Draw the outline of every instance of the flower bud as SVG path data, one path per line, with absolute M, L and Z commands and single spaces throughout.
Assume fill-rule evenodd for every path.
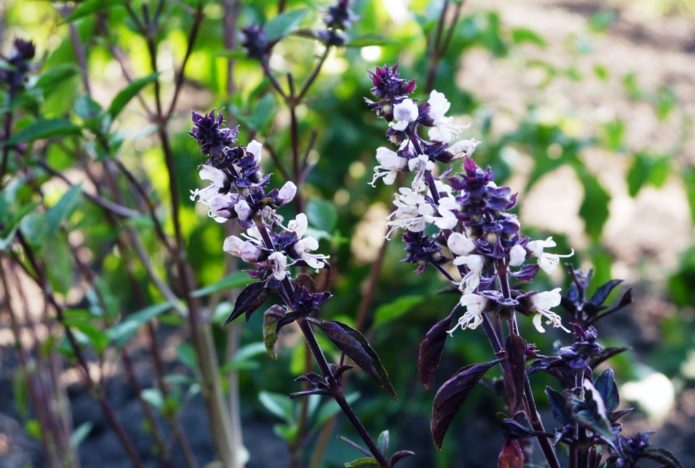
M 252 211 L 250 207 L 246 201 L 243 199 L 234 204 L 234 209 L 238 216 L 241 221 L 247 221 L 251 218 Z
M 277 200 L 281 205 L 286 204 L 292 201 L 295 196 L 297 191 L 297 187 L 292 181 L 288 181 L 281 187 L 277 195 Z
M 257 245 L 250 241 L 246 241 L 241 245 L 240 252 L 240 256 L 244 261 L 252 263 L 257 261 L 260 256 L 262 252 L 260 248 Z

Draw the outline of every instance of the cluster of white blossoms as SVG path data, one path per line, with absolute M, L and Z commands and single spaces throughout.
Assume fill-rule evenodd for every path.
M 468 209 L 464 206 L 466 191 L 458 186 L 456 190 L 435 175 L 435 162 L 449 163 L 458 159 L 470 160 L 470 171 L 481 171 L 470 158 L 479 143 L 473 139 L 461 139 L 460 135 L 465 127 L 457 124 L 453 118 L 446 115 L 451 105 L 443 94 L 432 90 L 426 106 L 419 106 L 412 98 L 405 98 L 393 107 L 393 116 L 387 134 L 398 147 L 397 152 L 385 147 L 379 147 L 376 152 L 377 165 L 371 183 L 373 187 L 380 178 L 385 185 L 393 185 L 399 172 L 410 172 L 415 174 L 409 187 L 399 187 L 394 196 L 394 210 L 388 217 L 387 240 L 398 228 L 419 235 L 420 244 L 411 243 L 409 253 L 417 258 L 417 250 L 424 241 L 442 248 L 441 241 L 443 235 L 455 270 L 461 277 L 454 282 L 462 294 L 458 304 L 465 310 L 450 333 L 458 329 L 474 329 L 481 325 L 491 300 L 482 294 L 495 286 L 495 275 L 498 258 L 490 253 L 496 234 L 473 234 L 474 230 L 464 222 L 461 213 Z M 522 242 L 518 234 L 512 247 L 505 251 L 504 268 L 512 275 L 512 268 L 521 270 L 529 258 L 535 258 L 539 268 L 548 273 L 554 272 L 561 258 L 571 257 L 574 252 L 562 255 L 544 251 L 557 245 L 552 238 Z M 544 323 L 568 331 L 562 324 L 560 316 L 551 310 L 561 303 L 560 287 L 549 291 L 530 294 L 530 304 L 534 314 L 532 323 L 539 332 L 544 332 Z M 490 179 L 481 190 L 493 193 L 509 193 L 508 189 L 499 187 Z M 426 148 L 444 148 L 447 157 L 441 158 L 428 154 Z M 417 130 L 420 124 L 428 128 L 429 141 L 422 139 Z M 514 215 L 507 215 L 506 221 L 518 230 L 520 226 Z M 513 205 L 510 195 L 504 199 Z M 428 225 L 437 228 L 428 230 Z M 444 251 L 439 257 L 446 256 Z
M 209 186 L 191 191 L 191 199 L 207 206 L 209 216 L 221 224 L 235 217 L 247 228 L 241 236 L 231 235 L 224 240 L 223 250 L 228 253 L 271 273 L 274 278 L 282 282 L 287 276 L 289 267 L 300 264 L 317 270 L 326 266 L 329 256 L 314 252 L 319 248 L 319 241 L 308 234 L 308 219 L 304 213 L 300 213 L 285 226 L 283 222 L 283 217 L 276 213 L 276 207 L 290 203 L 296 195 L 297 187 L 292 181 L 286 182 L 280 189 L 266 193 L 264 186 L 268 180 L 261 177 L 260 167 L 262 148 L 262 144 L 253 139 L 245 149 L 245 157 L 251 156 L 251 160 L 247 162 L 230 160 L 224 169 L 217 168 L 210 164 L 202 164 L 199 174 L 202 180 L 209 182 Z M 235 177 L 257 182 L 244 183 L 242 188 L 234 188 L 232 181 Z M 267 238 L 260 232 L 259 225 L 266 231 Z

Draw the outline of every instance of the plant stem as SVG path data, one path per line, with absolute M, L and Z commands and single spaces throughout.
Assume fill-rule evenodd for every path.
M 154 80 L 157 134 L 161 143 L 167 169 L 171 202 L 171 208 L 175 237 L 176 254 L 174 258 L 181 290 L 188 309 L 188 320 L 192 341 L 200 367 L 201 387 L 208 414 L 212 425 L 212 433 L 218 453 L 225 467 L 239 467 L 238 455 L 230 443 L 232 439 L 232 430 L 229 412 L 224 400 L 220 379 L 218 360 L 213 339 L 207 321 L 203 316 L 196 299 L 191 294 L 195 288 L 190 267 L 186 260 L 186 252 L 179 214 L 180 206 L 178 183 L 175 163 L 167 126 L 168 120 L 163 109 L 159 79 Z M 160 16 L 156 15 L 150 23 L 149 16 L 145 14 L 147 29 L 143 30 L 149 54 L 151 68 L 153 72 L 158 72 L 157 57 L 157 47 L 155 36 Z M 198 28 L 195 34 L 189 34 L 187 50 L 191 50 L 196 40 Z M 185 75 L 185 61 L 181 67 L 179 73 Z M 202 9 L 202 5 L 199 1 L 197 9 Z
M 17 238 L 22 246 L 31 266 L 34 270 L 37 276 L 29 275 L 42 290 L 44 295 L 55 311 L 58 321 L 63 327 L 69 344 L 80 366 L 86 387 L 95 395 L 104 414 L 109 424 L 119 440 L 134 467 L 140 468 L 144 465 L 130 438 L 121 424 L 116 417 L 113 408 L 101 388 L 99 388 L 90 375 L 88 363 L 71 329 L 65 323 L 65 316 L 64 311 L 53 295 L 48 284 L 47 277 L 44 269 L 37 261 L 31 248 L 24 238 L 22 232 L 17 230 Z
M 329 386 L 329 395 L 333 398 L 350 421 L 370 450 L 381 467 L 387 467 L 388 463 L 383 455 L 379 450 L 371 436 L 361 422 L 354 413 L 344 396 L 342 385 L 336 379 L 331 370 L 327 360 L 314 335 L 311 326 L 304 317 L 299 317 L 297 322 L 305 338 L 309 349 L 321 371 Z M 281 282 L 284 292 L 284 298 L 290 310 L 294 307 L 295 299 L 295 292 L 288 278 L 287 277 Z M 256 220 L 255 224 L 262 237 L 266 248 L 274 251 L 275 247 L 263 221 Z

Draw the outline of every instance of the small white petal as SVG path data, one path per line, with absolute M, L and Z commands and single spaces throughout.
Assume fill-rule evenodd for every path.
M 282 204 L 288 203 L 293 200 L 295 196 L 297 191 L 297 186 L 291 181 L 287 181 L 281 188 L 278 193 L 278 199 Z
M 433 90 L 430 94 L 428 101 L 428 103 L 430 106 L 428 116 L 436 123 L 440 119 L 445 116 L 448 111 L 450 107 L 450 103 L 447 99 L 443 93 Z
M 240 251 L 240 255 L 243 260 L 247 262 L 251 262 L 252 263 L 257 261 L 261 253 L 260 248 L 254 243 L 250 241 L 245 241 L 241 246 Z
M 261 162 L 261 156 L 262 144 L 254 139 L 247 145 L 246 150 L 249 153 L 254 156 L 254 160 L 255 160 L 257 164 Z
M 274 252 L 267 258 L 270 264 L 273 272 L 273 276 L 280 281 L 284 280 L 287 274 L 286 268 L 287 266 L 287 259 L 285 255 L 280 252 Z
M 548 310 L 557 306 L 561 304 L 561 288 L 556 288 L 550 291 L 540 292 L 535 294 L 531 296 L 531 301 L 533 305 L 536 309 Z
M 524 263 L 526 256 L 526 251 L 521 245 L 515 244 L 510 251 L 509 258 L 509 266 L 516 267 L 521 265 Z
M 376 158 L 383 168 L 391 171 L 403 169 L 407 163 L 406 159 L 401 157 L 395 152 L 387 148 L 383 147 L 378 147 L 376 154 Z
M 236 236 L 232 235 L 226 238 L 223 244 L 223 250 L 228 253 L 235 256 L 241 256 L 241 248 L 244 242 L 241 238 Z
M 308 228 L 308 220 L 307 216 L 303 213 L 299 213 L 295 218 L 288 223 L 288 229 L 296 234 L 298 238 L 302 238 L 306 232 Z
M 467 255 L 475 249 L 475 243 L 463 234 L 455 232 L 451 234 L 447 240 L 447 245 L 452 252 L 453 253 L 458 256 Z
M 415 104 L 413 100 L 408 98 L 403 100 L 402 102 L 394 106 L 394 117 L 397 122 L 406 122 L 407 127 L 407 123 L 414 122 L 418 117 L 419 113 L 417 105 Z
M 202 165 L 199 172 L 200 179 L 211 181 L 216 188 L 222 188 L 226 181 L 227 177 L 224 172 L 212 166 L 208 165 Z
M 251 208 L 245 200 L 241 199 L 234 205 L 234 209 L 238 216 L 241 221 L 246 221 L 250 218 L 251 212 Z

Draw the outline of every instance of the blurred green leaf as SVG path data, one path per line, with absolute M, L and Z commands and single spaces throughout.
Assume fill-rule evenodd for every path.
M 251 129 L 257 131 L 263 130 L 272 120 L 275 114 L 275 109 L 276 107 L 275 100 L 272 94 L 268 93 L 263 96 L 256 104 L 249 115 L 245 116 L 239 115 L 238 119 Z
M 289 397 L 283 394 L 262 391 L 259 395 L 259 400 L 265 409 L 274 415 L 284 420 L 290 424 L 294 422 L 293 407 L 293 402 Z
M 309 10 L 305 8 L 301 8 L 277 15 L 266 23 L 264 27 L 269 42 L 278 41 L 293 31 L 307 14 Z
M 364 467 L 379 466 L 376 459 L 373 457 L 362 457 L 351 461 L 344 464 L 345 468 L 353 468 Z
M 74 430 L 70 436 L 70 446 L 73 448 L 78 448 L 87 437 L 91 431 L 94 425 L 92 422 L 84 422 Z
M 123 4 L 125 0 L 86 0 L 76 6 L 70 14 L 61 22 L 66 23 L 71 22 L 97 12 L 102 11 Z
M 39 77 L 35 84 L 36 87 L 42 89 L 45 95 L 52 93 L 60 83 L 75 76 L 79 73 L 79 67 L 72 63 L 62 63 L 46 69 Z
M 110 340 L 115 346 L 120 347 L 124 346 L 136 333 L 141 327 L 154 318 L 172 308 L 170 303 L 161 303 L 147 307 L 127 316 L 124 320 L 110 328 L 107 332 Z
M 76 208 L 81 200 L 82 190 L 81 183 L 70 187 L 56 204 L 47 210 L 45 217 L 46 217 L 46 224 L 48 232 L 51 233 L 58 231 L 62 224 L 72 213 Z
M 597 178 L 583 167 L 576 171 L 582 183 L 584 190 L 584 197 L 579 212 L 580 217 L 584 220 L 585 226 L 585 231 L 591 238 L 595 242 L 599 242 L 603 231 L 603 227 L 609 216 L 609 209 L 610 195 L 603 187 Z
M 135 80 L 130 83 L 118 93 L 109 106 L 108 112 L 112 119 L 115 120 L 125 107 L 144 87 L 153 82 L 158 78 L 160 72 L 156 72 Z
M 368 34 L 351 38 L 348 42 L 345 47 L 349 47 L 360 48 L 368 46 L 381 46 L 390 44 L 394 42 L 392 39 L 379 35 L 375 34 Z
M 591 16 L 589 23 L 590 28 L 595 31 L 600 32 L 604 31 L 611 27 L 615 23 L 617 16 L 615 12 L 611 10 L 600 10 Z
M 193 291 L 192 295 L 197 298 L 204 297 L 217 292 L 229 289 L 240 288 L 249 284 L 254 281 L 249 277 L 247 273 L 239 271 L 240 272 L 235 272 L 228 275 L 216 282 L 205 287 Z
M 190 369 L 197 371 L 198 369 L 198 361 L 195 349 L 191 344 L 187 343 L 180 343 L 176 348 L 176 354 L 179 360 Z
M 337 214 L 334 205 L 328 201 L 315 198 L 315 199 L 310 200 L 307 206 L 307 216 L 311 225 L 321 230 L 328 232 L 332 232 L 336 226 L 337 220 Z
M 64 136 L 79 135 L 82 129 L 67 119 L 55 118 L 57 119 L 40 119 L 26 127 L 23 128 L 13 135 L 9 140 L 4 143 L 7 145 L 15 145 L 21 143 L 27 143 L 42 139 L 58 136 Z
M 424 300 L 424 296 L 420 295 L 404 295 L 390 303 L 379 306 L 375 311 L 373 327 L 378 328 L 385 324 L 397 319 L 409 311 L 415 306 L 419 304 Z
M 683 171 L 682 175 L 686 191 L 688 202 L 690 207 L 691 219 L 695 223 L 695 168 L 690 168 Z
M 531 43 L 543 47 L 546 45 L 546 41 L 538 33 L 531 29 L 521 27 L 512 29 L 511 33 L 512 37 L 512 41 L 516 44 L 527 43 Z
M 155 408 L 161 411 L 163 409 L 165 401 L 163 396 L 160 390 L 156 388 L 150 388 L 142 390 L 141 395 L 142 399 Z
M 109 338 L 107 333 L 99 328 L 87 318 L 85 318 L 68 313 L 64 321 L 65 325 L 78 332 L 76 335 L 82 335 L 82 339 L 78 338 L 79 341 L 85 341 L 90 344 L 99 355 L 103 354 L 109 342 Z

